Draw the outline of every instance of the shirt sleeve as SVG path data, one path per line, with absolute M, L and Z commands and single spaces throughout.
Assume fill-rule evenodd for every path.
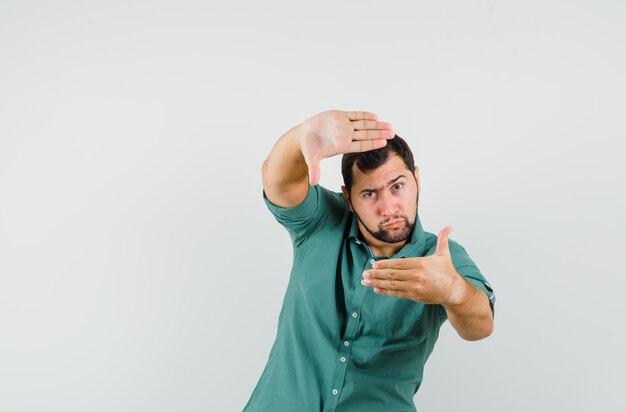
M 321 190 L 319 185 L 312 186 L 309 184 L 307 194 L 305 198 L 300 204 L 290 208 L 286 208 L 275 205 L 269 201 L 263 189 L 263 198 L 266 205 L 275 218 L 288 232 L 294 245 L 298 244 L 306 238 L 320 220 L 324 211 L 322 203 L 323 197 L 320 193 Z
M 495 304 L 496 298 L 493 289 L 478 267 L 469 256 L 466 251 L 465 248 L 455 241 L 449 240 L 449 246 L 453 263 L 457 272 L 466 279 L 474 286 L 483 291 L 489 299 L 490 306 L 492 311 L 492 316 L 495 317 Z

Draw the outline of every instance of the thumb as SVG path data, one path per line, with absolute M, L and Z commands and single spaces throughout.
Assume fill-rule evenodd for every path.
M 308 167 L 309 182 L 313 187 L 319 183 L 321 171 L 320 173 L 320 160 L 316 158 L 309 158 L 305 160 Z
M 434 253 L 436 255 L 450 255 L 449 249 L 448 238 L 449 234 L 455 229 L 451 226 L 448 226 L 442 229 L 438 235 L 437 245 L 436 249 Z

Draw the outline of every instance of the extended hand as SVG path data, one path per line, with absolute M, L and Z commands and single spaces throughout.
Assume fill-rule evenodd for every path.
M 306 120 L 302 125 L 306 132 L 300 142 L 302 153 L 308 168 L 309 180 L 311 185 L 319 184 L 320 174 L 320 163 L 322 159 L 345 153 L 356 152 L 362 152 L 377 149 L 386 146 L 386 140 L 393 138 L 395 134 L 390 123 L 377 121 L 377 115 L 369 112 L 347 112 L 336 110 L 330 110 L 316 115 Z
M 432 256 L 382 260 L 375 263 L 372 268 L 363 273 L 364 285 L 373 286 L 376 293 L 396 297 L 409 299 L 428 304 L 453 305 L 459 303 L 465 284 L 462 277 L 457 273 L 452 262 L 448 245 L 448 236 L 453 230 L 452 226 L 448 226 L 439 233 L 436 251 Z

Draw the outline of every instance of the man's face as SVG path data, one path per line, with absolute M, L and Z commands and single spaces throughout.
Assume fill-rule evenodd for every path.
M 342 190 L 358 220 L 361 231 L 367 238 L 365 231 L 374 238 L 385 243 L 396 243 L 406 241 L 411 235 L 414 225 L 418 206 L 419 188 L 419 178 L 417 166 L 414 173 L 408 170 L 401 158 L 395 154 L 391 154 L 386 163 L 374 170 L 367 173 L 361 172 L 354 164 L 352 169 L 353 173 L 353 184 L 349 195 L 344 185 Z

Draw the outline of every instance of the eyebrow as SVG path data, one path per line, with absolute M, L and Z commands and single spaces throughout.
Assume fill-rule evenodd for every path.
M 362 194 L 368 192 L 374 192 L 382 189 L 386 186 L 392 185 L 394 183 L 401 178 L 406 178 L 406 176 L 404 175 L 400 175 L 395 178 L 391 180 L 384 186 L 377 188 L 373 188 L 371 189 L 367 188 L 360 191 L 359 194 Z

